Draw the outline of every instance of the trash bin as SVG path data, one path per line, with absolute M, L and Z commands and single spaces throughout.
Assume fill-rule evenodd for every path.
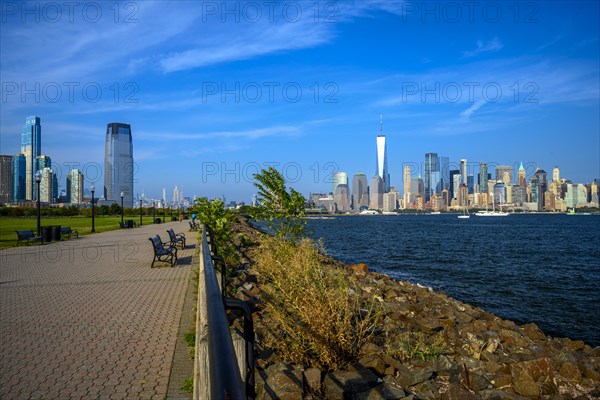
M 46 243 L 52 242 L 52 238 L 51 227 L 49 226 L 42 226 L 40 227 L 41 231 L 41 234 L 43 242 Z
M 161 222 L 161 218 L 155 218 L 155 222 L 156 224 L 160 224 Z
M 52 239 L 54 241 L 60 241 L 61 239 L 61 226 L 50 226 Z
M 130 228 L 130 229 L 134 227 L 134 221 L 132 220 L 128 220 L 126 221 L 127 223 L 127 227 Z

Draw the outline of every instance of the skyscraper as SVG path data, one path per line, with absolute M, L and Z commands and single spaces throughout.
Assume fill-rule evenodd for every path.
M 496 178 L 497 181 L 503 181 L 506 185 L 510 185 L 512 183 L 513 175 L 513 170 L 512 166 L 496 166 L 495 170 Z
M 13 161 L 12 172 L 13 176 L 12 183 L 12 201 L 15 203 L 25 200 L 26 192 L 26 158 L 24 154 L 18 154 L 13 156 Z
M 457 198 L 458 194 L 458 184 L 460 184 L 460 177 L 457 185 L 456 181 L 455 176 L 460 176 L 460 170 L 450 170 L 449 175 L 449 189 L 450 199 Z
M 383 133 L 382 128 L 382 117 L 380 114 L 380 132 L 377 138 L 377 150 L 376 169 L 376 173 L 383 181 L 383 188 L 384 192 L 389 192 L 390 184 L 390 176 L 388 171 L 387 152 L 386 141 L 386 137 Z
M 57 188 L 55 184 L 56 176 L 50 168 L 46 167 L 41 170 L 40 194 L 40 201 L 47 203 L 53 203 L 55 198 L 59 194 L 55 192 Z
M 9 155 L 0 155 L 0 204 L 4 204 L 8 203 L 12 201 L 12 184 L 13 174 L 12 169 L 13 165 L 13 157 Z
M 353 209 L 358 211 L 363 207 L 368 208 L 369 204 L 367 178 L 365 174 L 361 172 L 359 172 L 354 175 L 353 179 L 352 190 L 352 205 Z
M 467 165 L 467 160 L 465 159 L 461 159 L 460 161 L 460 165 L 461 183 L 464 183 L 466 186 L 467 184 L 467 178 L 468 174 Z
M 349 188 L 347 184 L 338 184 L 335 189 L 334 196 L 334 202 L 336 205 L 337 211 L 343 212 L 350 211 L 351 207 L 350 206 L 350 193 Z
M 426 153 L 425 156 L 424 175 L 425 197 L 425 201 L 429 201 L 432 194 L 436 192 L 440 174 L 439 173 L 439 162 L 437 153 Z
M 383 208 L 383 203 L 384 183 L 379 175 L 375 175 L 371 180 L 370 191 L 369 190 L 370 195 L 369 208 L 379 210 Z
M 29 200 L 33 200 L 36 198 L 35 191 L 36 182 L 34 176 L 37 171 L 36 158 L 41 155 L 41 125 L 40 118 L 35 116 L 28 116 L 22 129 L 21 140 L 21 152 L 25 157 L 25 199 Z
M 123 207 L 133 207 L 133 153 L 131 129 L 130 124 L 118 123 L 108 123 L 107 128 L 105 145 L 104 196 L 106 200 L 117 201 L 120 197 L 120 192 L 124 193 Z
M 479 170 L 479 193 L 488 193 L 488 187 L 487 183 L 488 177 L 488 168 L 487 163 L 480 163 Z
M 66 181 L 67 195 L 67 200 L 72 204 L 81 204 L 83 201 L 84 177 L 82 173 L 77 169 L 72 169 L 67 175 Z
M 449 157 L 440 156 L 439 159 L 439 167 L 442 184 L 441 188 L 440 193 L 445 189 L 449 189 L 450 183 L 449 170 L 450 172 L 449 161 Z
M 410 165 L 406 165 L 404 166 L 403 177 L 403 192 L 404 204 L 406 204 L 410 201 L 409 197 L 410 197 L 411 172 Z
M 522 162 L 521 161 L 518 171 L 518 185 L 522 187 L 527 187 L 526 174 L 526 172 L 523 166 Z
M 553 179 L 551 179 L 555 182 L 560 182 L 560 171 L 558 166 L 555 166 L 553 169 Z
M 348 185 L 348 176 L 346 172 L 337 172 L 332 175 L 333 186 L 332 193 L 334 194 L 336 193 L 336 189 L 338 185 L 343 184 Z

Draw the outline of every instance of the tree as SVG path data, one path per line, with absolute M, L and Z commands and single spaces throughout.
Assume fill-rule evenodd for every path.
M 285 180 L 281 173 L 272 167 L 270 167 L 266 170 L 263 169 L 260 174 L 253 174 L 256 181 L 254 184 L 258 190 L 258 205 L 255 211 L 255 218 L 266 222 L 273 233 L 280 238 L 285 238 L 296 239 L 303 236 L 306 225 L 306 221 L 304 217 L 304 212 L 306 200 L 303 195 L 292 188 L 288 191 L 285 184 Z

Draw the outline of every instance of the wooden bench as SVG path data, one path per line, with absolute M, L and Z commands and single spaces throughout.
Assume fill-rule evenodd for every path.
M 154 252 L 154 258 L 152 262 L 152 268 L 154 265 L 155 261 L 161 261 L 170 262 L 172 268 L 177 260 L 177 248 L 172 246 L 167 242 L 162 242 L 158 234 L 156 236 L 149 238 L 152 244 Z
M 194 223 L 196 222 L 188 221 L 189 222 L 190 230 L 191 231 L 197 231 L 198 229 L 198 224 Z
M 173 229 L 168 229 L 167 232 L 169 235 L 170 240 L 170 244 L 171 246 L 176 247 L 181 244 L 181 248 L 184 249 L 185 247 L 186 242 L 185 235 L 182 233 L 175 234 Z
M 67 226 L 63 226 L 62 228 L 61 226 L 61 236 L 67 236 L 68 240 L 69 239 L 73 236 L 77 238 L 78 238 L 78 230 L 72 230 L 71 227 Z
M 43 238 L 42 236 L 34 235 L 33 231 L 31 230 L 17 230 L 16 232 L 18 237 L 17 246 L 18 246 L 23 242 L 27 242 L 27 243 L 39 241 L 43 244 Z

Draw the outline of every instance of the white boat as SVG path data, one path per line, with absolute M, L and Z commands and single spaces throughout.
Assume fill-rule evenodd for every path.
M 486 205 L 486 210 L 484 211 L 479 211 L 475 214 L 476 216 L 485 217 L 495 217 L 508 216 L 509 214 L 508 212 L 496 211 L 495 210 L 495 203 L 494 201 L 492 202 L 493 206 L 493 210 L 488 212 L 487 207 L 487 202 Z
M 470 216 L 468 212 L 467 207 L 465 207 L 464 212 L 464 214 L 459 215 L 458 218 L 461 219 L 466 219 L 470 218 Z
M 433 211 L 435 212 L 431 212 L 430 215 L 439 215 L 442 213 L 439 211 Z
M 373 210 L 364 210 L 360 212 L 359 215 L 379 215 L 379 213 L 377 211 Z

